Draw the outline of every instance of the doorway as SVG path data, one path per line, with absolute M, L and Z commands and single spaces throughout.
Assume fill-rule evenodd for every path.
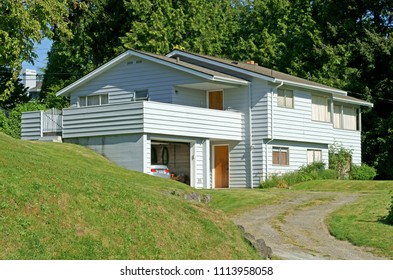
M 214 187 L 217 188 L 228 188 L 229 186 L 229 150 L 228 145 L 224 145 L 220 146 L 214 146 Z
M 223 101 L 223 91 L 221 90 L 219 91 L 209 91 L 208 93 L 208 97 L 209 109 L 223 110 L 224 108 Z

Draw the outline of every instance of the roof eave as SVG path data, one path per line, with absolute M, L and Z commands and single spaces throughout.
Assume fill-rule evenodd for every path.
M 302 83 L 295 82 L 281 79 L 275 79 L 274 82 L 278 83 L 282 83 L 287 85 L 301 87 L 310 89 L 322 92 L 331 93 L 336 93 L 342 95 L 347 95 L 347 92 L 342 90 L 332 88 L 328 88 L 311 85 L 306 84 Z
M 372 108 L 373 107 L 373 103 L 367 102 L 368 101 L 358 100 L 349 100 L 347 99 L 334 96 L 333 95 L 333 100 L 345 103 L 356 105 L 368 107 Z

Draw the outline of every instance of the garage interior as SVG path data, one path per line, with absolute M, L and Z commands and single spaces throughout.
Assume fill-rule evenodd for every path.
M 151 145 L 151 165 L 158 164 L 166 165 L 169 169 L 171 174 L 171 178 L 180 182 L 190 185 L 190 176 L 191 172 L 190 163 L 190 143 L 174 142 L 170 142 L 156 141 L 152 140 Z

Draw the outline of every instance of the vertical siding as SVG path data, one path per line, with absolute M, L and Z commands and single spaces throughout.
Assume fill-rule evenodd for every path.
M 193 154 L 191 154 L 191 159 L 195 161 L 194 163 L 195 169 L 194 173 L 195 179 L 195 186 L 193 186 L 197 188 L 201 188 L 205 187 L 203 183 L 204 183 L 204 154 L 204 147 L 203 142 L 200 138 L 194 142 L 194 145 Z
M 77 97 L 87 95 L 101 94 L 109 93 L 109 103 L 120 103 L 130 101 L 131 93 L 135 90 L 148 89 L 150 100 L 155 101 L 170 103 L 172 102 L 173 85 L 194 83 L 205 82 L 203 79 L 172 68 L 145 60 L 133 57 L 116 65 L 112 68 L 98 76 L 94 79 L 78 87 L 75 91 L 71 93 L 71 107 L 76 107 Z M 142 62 L 129 64 L 137 60 Z
M 42 113 L 41 111 L 33 111 L 31 112 L 24 112 L 22 113 L 21 124 L 21 139 L 26 140 L 38 140 L 41 136 L 42 138 L 42 123 L 41 119 Z
M 71 138 L 65 139 L 65 143 L 66 142 L 77 144 L 87 147 L 97 152 L 119 165 L 128 169 L 142 172 L 144 171 L 143 160 L 143 134 L 136 134 L 134 135 L 127 135 L 105 136 L 87 137 Z

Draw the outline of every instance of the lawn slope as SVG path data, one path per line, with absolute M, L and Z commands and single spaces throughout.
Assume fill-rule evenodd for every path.
M 16 140 L 0 133 L 0 259 L 248 259 L 257 258 L 256 253 L 245 243 L 238 230 L 220 211 L 215 211 L 203 205 L 189 202 L 170 194 L 173 189 L 187 192 L 192 190 L 182 184 L 123 169 L 90 150 L 76 145 L 68 144 L 33 142 Z

